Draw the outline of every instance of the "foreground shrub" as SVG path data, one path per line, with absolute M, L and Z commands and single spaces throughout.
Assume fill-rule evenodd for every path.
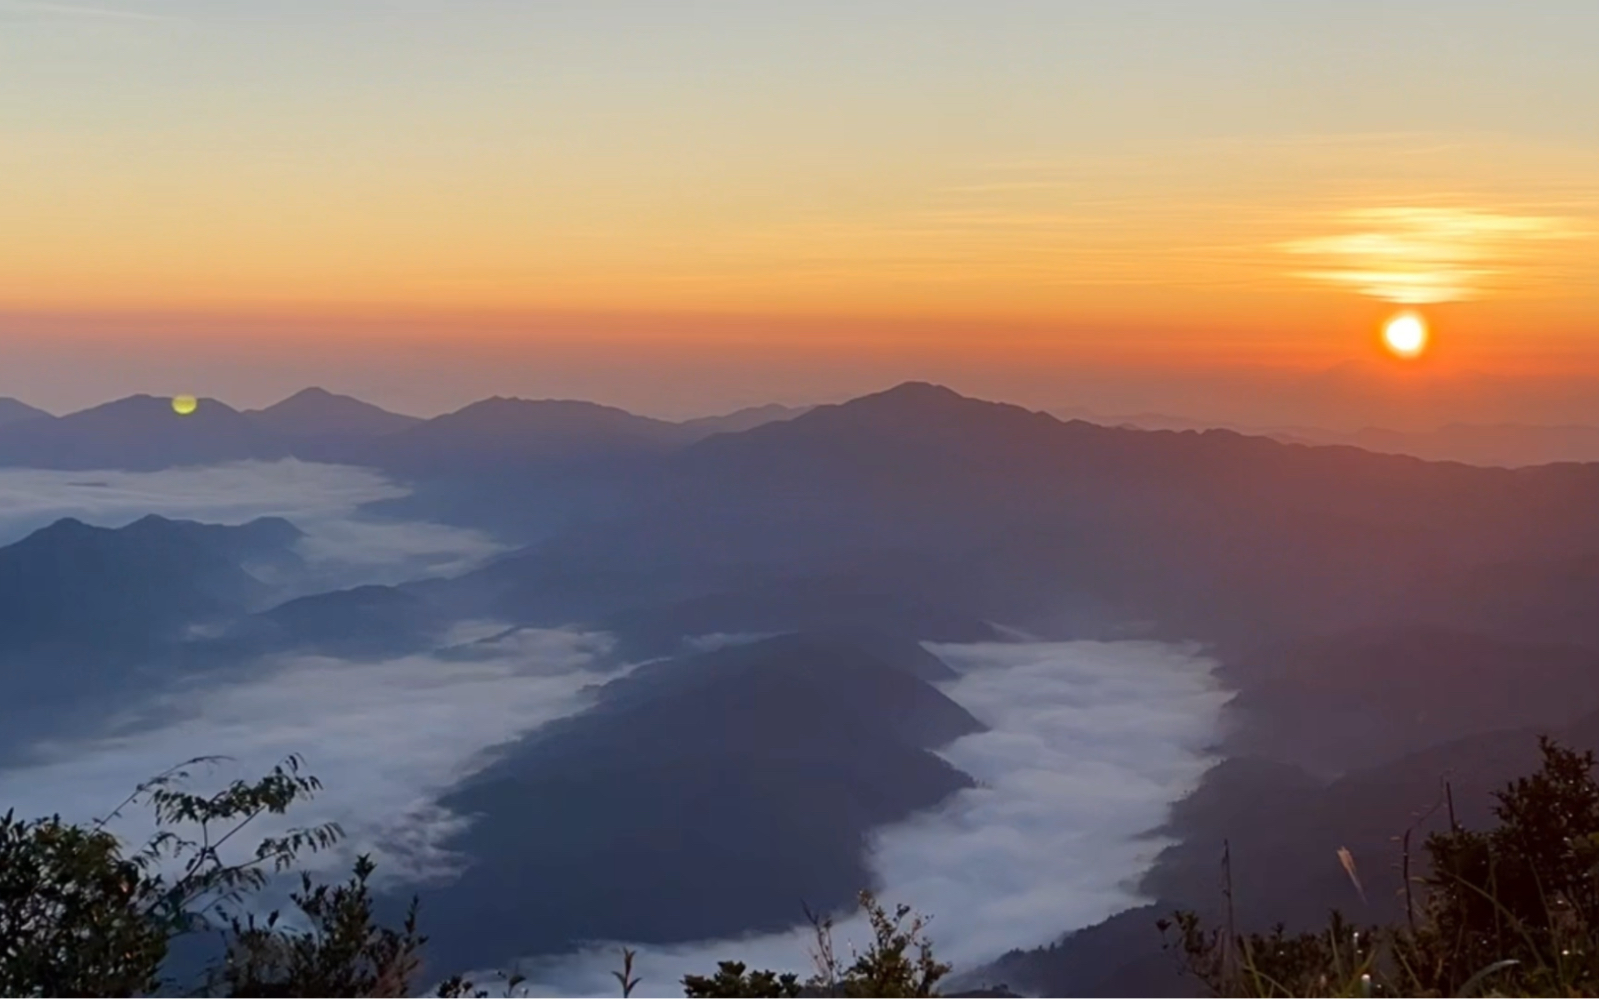
M 1535 774 L 1515 780 L 1495 794 L 1497 826 L 1484 832 L 1455 828 L 1429 836 L 1425 844 L 1431 872 L 1415 880 L 1418 896 L 1406 926 L 1356 928 L 1335 911 L 1326 930 L 1308 934 L 1232 934 L 1204 926 L 1193 912 L 1180 912 L 1161 926 L 1189 972 L 1214 994 L 1228 996 L 1484 995 L 1578 996 L 1599 994 L 1599 790 L 1593 752 L 1575 752 L 1546 738 L 1539 740 L 1543 764 Z

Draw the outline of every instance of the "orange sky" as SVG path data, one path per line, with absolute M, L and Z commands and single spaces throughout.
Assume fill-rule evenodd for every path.
M 718 364 L 777 366 L 757 381 L 782 388 L 781 369 L 803 355 L 822 373 L 792 387 L 815 392 L 917 370 L 1273 366 L 1307 369 L 1371 355 L 1381 319 L 1406 305 L 1423 311 L 1436 331 L 1432 365 L 1531 374 L 1599 369 L 1599 9 L 1581 4 L 1142 2 L 1113 5 L 1031 3 L 693 4 L 672 15 L 646 3 L 287 2 L 259 7 L 153 0 L 75 4 L 0 0 L 0 328 L 10 369 L 34 374 L 0 392 L 69 404 L 109 377 L 70 382 L 68 356 L 120 356 L 130 391 L 181 378 L 216 377 L 258 396 L 317 377 L 316 356 L 335 355 L 354 373 L 363 351 L 399 350 L 427 378 L 429 350 L 508 358 L 550 352 L 572 359 L 572 382 L 606 395 L 606 358 L 638 351 L 670 361 L 712 407 L 745 396 Z M 465 402 L 490 383 L 464 371 L 432 394 Z M 650 407 L 618 358 L 611 396 Z M 282 374 L 251 383 L 229 369 L 244 363 Z M 566 395 L 549 379 L 531 379 L 525 390 Z

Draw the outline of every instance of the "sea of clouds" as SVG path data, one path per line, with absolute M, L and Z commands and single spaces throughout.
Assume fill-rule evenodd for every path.
M 962 969 L 977 966 L 1013 948 L 1039 945 L 1140 902 L 1133 885 L 1166 841 L 1148 835 L 1213 762 L 1207 753 L 1225 695 L 1212 678 L 1213 664 L 1191 649 L 1149 642 L 1000 642 L 929 646 L 962 674 L 943 689 L 990 728 L 952 742 L 940 754 L 979 782 L 936 809 L 878 832 L 869 860 L 883 901 L 927 912 L 940 956 Z M 122 733 L 39 746 L 33 763 L 0 772 L 0 799 L 26 815 L 58 811 L 75 820 L 101 816 L 139 781 L 199 752 L 225 752 L 233 759 L 197 773 L 197 787 L 259 774 L 291 752 L 303 753 L 327 791 L 283 820 L 262 824 L 261 835 L 315 822 L 338 821 L 350 837 L 341 849 L 311 860 L 310 868 L 332 873 L 360 850 L 377 856 L 381 882 L 423 883 L 452 874 L 463 860 L 443 847 L 465 820 L 438 807 L 437 798 L 492 759 L 494 748 L 589 705 L 594 686 L 617 676 L 606 635 L 564 630 L 502 629 L 490 621 L 464 627 L 459 637 L 472 642 L 472 656 L 421 654 L 362 664 L 309 656 L 284 657 L 238 680 L 176 690 L 131 711 L 159 716 L 159 724 L 126 727 Z M 675 994 L 682 974 L 712 972 L 720 959 L 808 974 L 811 966 L 809 929 L 669 947 L 635 945 L 642 994 Z M 612 996 L 619 941 L 572 956 L 521 961 L 532 995 Z M 133 840 L 150 833 L 147 816 L 136 809 L 114 827 Z M 839 951 L 868 938 L 859 918 L 838 924 Z
M 432 805 L 433 798 L 486 761 L 485 751 L 551 719 L 581 709 L 592 685 L 614 676 L 608 638 L 571 631 L 514 629 L 492 622 L 463 622 L 438 654 L 418 654 L 377 662 L 349 662 L 318 656 L 278 656 L 218 676 L 198 677 L 127 705 L 99 728 L 31 746 L 0 773 L 0 802 L 24 816 L 58 813 L 74 821 L 103 817 L 141 782 L 195 756 L 224 754 L 228 759 L 191 768 L 195 789 L 214 789 L 230 779 L 258 777 L 292 753 L 301 754 L 328 792 L 280 822 L 260 822 L 262 836 L 294 826 L 335 820 L 350 834 L 346 847 L 312 866 L 343 865 L 355 850 L 373 850 L 386 877 L 425 881 L 456 862 L 437 846 L 460 822 Z M 289 589 L 309 591 L 368 583 L 389 583 L 465 571 L 505 550 L 481 532 L 433 523 L 369 516 L 362 505 L 405 496 L 409 489 L 369 469 L 286 460 L 252 461 L 150 472 L 0 469 L 0 544 L 9 544 L 64 516 L 114 528 L 150 514 L 209 523 L 240 524 L 265 515 L 287 518 L 305 534 L 295 547 L 307 566 Z M 150 831 L 148 811 L 134 808 L 112 827 L 135 841 Z
M 953 742 L 940 753 L 979 782 L 935 809 L 878 832 L 869 853 L 881 898 L 932 914 L 931 934 L 942 957 L 968 969 L 1014 948 L 1043 944 L 1141 901 L 1132 887 L 1164 843 L 1149 834 L 1214 761 L 1208 755 L 1225 695 L 1212 675 L 1213 663 L 1192 648 L 1149 642 L 1040 642 L 1019 634 L 1007 642 L 928 646 L 961 674 L 943 689 L 990 728 Z M 25 816 L 58 813 L 74 821 L 104 816 L 140 781 L 196 754 L 227 754 L 228 760 L 196 769 L 197 788 L 259 774 L 294 752 L 327 788 L 312 802 L 257 834 L 325 821 L 338 821 L 349 835 L 344 847 L 310 864 L 331 873 L 359 850 L 376 855 L 381 881 L 419 883 L 450 875 L 463 862 L 443 845 L 465 820 L 438 807 L 439 796 L 493 759 L 494 749 L 589 704 L 595 687 L 619 674 L 608 636 L 571 630 L 508 629 L 492 621 L 460 625 L 452 648 L 366 663 L 303 655 L 275 657 L 231 676 L 205 678 L 168 689 L 106 721 L 105 729 L 39 745 L 0 775 L 0 801 Z M 360 505 L 403 495 L 405 488 L 367 470 L 287 461 L 144 473 L 73 473 L 0 469 L 0 544 L 65 515 L 112 527 L 149 514 L 237 524 L 261 516 L 285 516 L 305 532 L 301 555 L 344 583 L 388 582 L 476 565 L 501 550 L 490 537 L 457 528 L 364 516 Z M 641 994 L 676 994 L 682 974 L 711 972 L 722 958 L 805 974 L 811 969 L 809 930 L 671 947 L 637 946 Z M 565 958 L 522 961 L 533 995 L 613 995 L 618 941 Z M 135 841 L 150 831 L 148 814 L 135 808 L 113 827 Z M 840 951 L 867 937 L 857 918 L 839 924 Z M 708 648 L 750 636 L 706 636 Z
M 906 903 L 931 916 L 930 933 L 940 956 L 960 969 L 982 964 L 1013 948 L 1047 944 L 1061 935 L 1142 902 L 1133 886 L 1167 841 L 1147 834 L 1164 822 L 1170 804 L 1188 793 L 1214 761 L 1209 754 L 1225 694 L 1212 675 L 1214 664 L 1192 648 L 1149 642 L 1001 642 L 928 646 L 962 675 L 943 690 L 990 728 L 954 741 L 940 754 L 980 782 L 934 810 L 879 832 L 869 860 L 885 904 Z M 738 959 L 752 967 L 811 972 L 812 932 L 806 926 L 787 933 L 665 947 L 634 945 L 641 994 L 678 994 L 681 975 L 713 973 L 719 960 Z M 523 961 L 535 996 L 613 996 L 620 943 L 605 943 L 570 958 Z M 870 939 L 861 919 L 840 922 L 836 934 L 840 954 Z
M 325 792 L 284 817 L 263 817 L 253 835 L 280 835 L 289 828 L 337 821 L 348 837 L 339 850 L 307 860 L 309 870 L 342 869 L 357 852 L 371 852 L 379 864 L 379 882 L 424 882 L 453 873 L 461 859 L 443 850 L 442 843 L 463 821 L 434 804 L 439 795 L 492 760 L 491 750 L 546 722 L 575 712 L 587 705 L 594 686 L 618 675 L 606 662 L 611 643 L 605 636 L 573 631 L 520 629 L 476 644 L 469 660 L 419 653 L 376 662 L 350 662 L 319 656 L 278 656 L 234 680 L 196 682 L 139 703 L 108 723 L 108 733 L 35 745 L 26 764 L 0 772 L 0 800 L 23 816 L 58 813 L 75 822 L 104 817 L 142 781 L 196 755 L 223 754 L 228 759 L 191 768 L 193 789 L 212 791 L 231 779 L 256 779 L 293 753 L 304 756 L 306 770 L 323 782 Z M 147 809 L 134 807 L 110 828 L 137 843 L 154 831 Z M 503 627 L 479 623 L 464 638 Z

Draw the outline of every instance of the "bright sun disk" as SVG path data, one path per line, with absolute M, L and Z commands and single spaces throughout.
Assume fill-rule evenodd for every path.
M 1406 312 L 1398 315 L 1389 320 L 1383 330 L 1383 341 L 1391 352 L 1399 356 L 1409 358 L 1415 357 L 1422 353 L 1427 346 L 1428 332 L 1424 321 L 1417 313 Z

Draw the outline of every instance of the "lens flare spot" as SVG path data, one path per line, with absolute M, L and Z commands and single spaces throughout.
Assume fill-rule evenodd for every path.
M 171 403 L 173 411 L 179 415 L 189 415 L 195 412 L 198 406 L 198 399 L 194 396 L 185 394 L 175 396 Z

